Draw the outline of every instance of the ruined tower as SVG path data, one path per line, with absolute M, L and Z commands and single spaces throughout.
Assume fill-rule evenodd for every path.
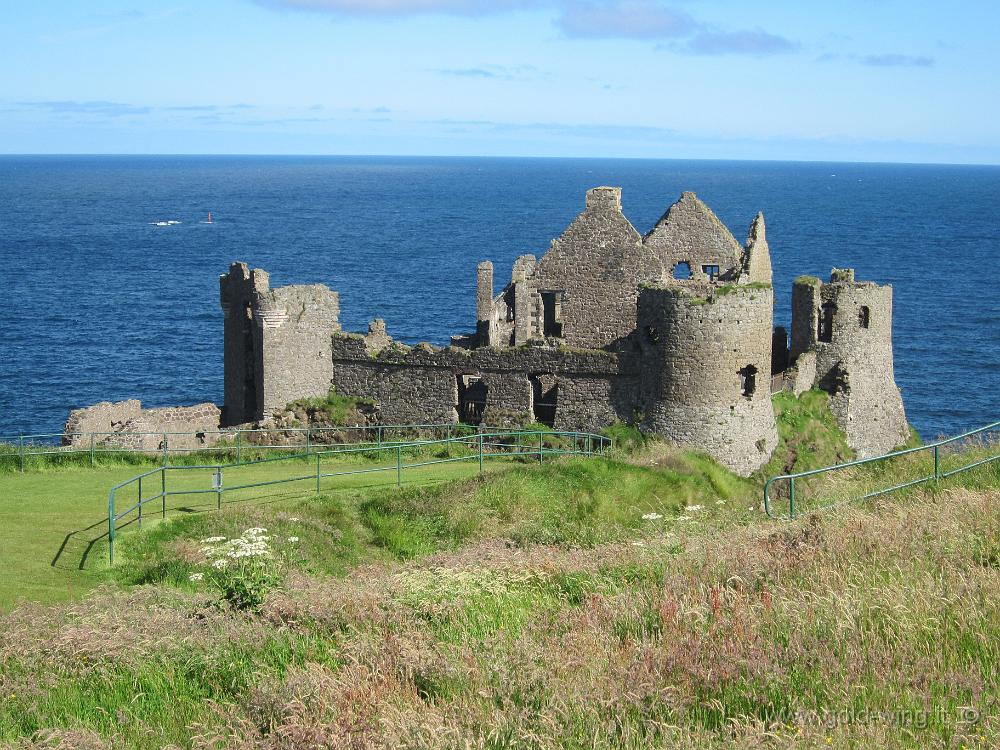
M 699 281 L 644 288 L 640 292 L 638 309 L 639 323 L 636 335 L 643 350 L 641 385 L 645 407 L 641 429 L 667 437 L 672 441 L 704 451 L 739 474 L 747 476 L 767 461 L 778 441 L 770 391 L 773 291 L 768 285 L 719 286 Z
M 855 280 L 853 269 L 833 269 L 829 283 L 824 284 L 814 277 L 800 277 L 793 285 L 791 355 L 796 391 L 815 386 L 830 394 L 832 410 L 845 434 L 849 445 L 862 459 L 891 451 L 906 441 L 908 430 L 901 394 L 894 380 L 892 338 L 892 288 Z
M 327 395 L 332 375 L 331 334 L 339 329 L 339 296 L 324 285 L 285 286 L 270 290 L 268 273 L 260 269 L 250 270 L 246 263 L 233 263 L 228 273 L 220 277 L 220 301 L 224 314 L 224 404 L 222 422 L 225 426 L 257 421 L 294 399 Z

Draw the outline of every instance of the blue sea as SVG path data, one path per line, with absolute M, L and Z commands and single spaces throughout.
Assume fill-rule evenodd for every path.
M 390 333 L 407 342 L 446 343 L 450 335 L 474 330 L 475 263 L 492 258 L 499 290 L 517 254 L 542 254 L 582 208 L 587 187 L 622 185 L 625 214 L 645 233 L 684 189 L 696 191 L 742 241 L 755 212 L 764 210 L 775 271 L 776 323 L 788 325 L 791 281 L 801 273 L 827 277 L 832 266 L 855 266 L 859 277 L 894 285 L 896 374 L 910 420 L 925 438 L 956 433 L 1000 418 L 1000 167 L 698 161 L 357 157 L 0 157 L 0 259 L 4 302 L 0 327 L 0 435 L 60 431 L 69 409 L 101 400 L 141 399 L 146 406 L 222 401 L 222 315 L 218 302 L 218 277 L 236 259 L 270 271 L 272 284 L 323 283 L 340 292 L 344 329 L 361 331 L 373 317 L 385 317 Z M 215 223 L 201 223 L 211 210 Z

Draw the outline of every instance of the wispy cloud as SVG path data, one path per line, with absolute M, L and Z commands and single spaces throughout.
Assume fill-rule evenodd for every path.
M 256 108 L 256 105 L 241 103 L 240 104 L 224 105 L 182 105 L 168 106 L 161 108 L 165 111 L 182 112 L 222 112 L 234 110 L 247 110 Z
M 694 55 L 743 55 L 759 57 L 796 52 L 801 48 L 799 43 L 778 35 L 759 29 L 728 32 L 702 32 L 674 48 L 678 51 Z
M 16 106 L 27 109 L 42 110 L 57 114 L 76 114 L 109 117 L 117 117 L 135 115 L 146 115 L 153 111 L 151 107 L 145 106 L 138 106 L 124 103 L 105 101 L 45 100 L 47 101 L 25 101 L 17 102 Z
M 296 10 L 330 12 L 344 15 L 365 16 L 403 16 L 423 14 L 443 14 L 469 16 L 479 16 L 504 12 L 520 9 L 532 9 L 540 4 L 531 0 L 255 0 L 259 4 L 270 7 Z
M 481 65 L 476 67 L 435 69 L 431 72 L 446 76 L 464 78 L 489 79 L 499 79 L 511 81 L 521 81 L 540 76 L 539 70 L 534 65 L 518 65 L 514 66 L 492 65 Z
M 932 67 L 935 62 L 934 58 L 922 55 L 888 54 L 872 54 L 864 55 L 827 52 L 816 57 L 816 62 L 831 62 L 839 60 L 846 60 L 873 67 Z
M 891 54 L 872 54 L 863 56 L 859 59 L 861 63 L 868 66 L 879 67 L 931 67 L 935 63 L 934 59 L 928 56 L 919 55 Z
M 458 77 L 479 78 L 495 78 L 500 77 L 495 73 L 482 68 L 460 68 L 458 69 L 437 69 L 436 72 L 442 75 Z
M 692 33 L 697 27 L 695 20 L 685 12 L 667 7 L 653 0 L 613 0 L 601 2 L 582 2 L 568 3 L 556 23 L 567 36 L 577 38 L 612 38 L 657 39 L 682 37 Z
M 687 54 L 763 56 L 798 51 L 799 43 L 761 29 L 728 31 L 703 24 L 689 13 L 663 0 L 254 0 L 259 4 L 274 8 L 328 12 L 344 16 L 386 17 L 437 14 L 480 16 L 522 10 L 541 10 L 556 11 L 554 25 L 569 39 L 587 39 L 672 40 L 677 46 L 663 48 Z M 476 78 L 500 78 L 507 77 L 487 66 L 438 70 L 443 75 Z

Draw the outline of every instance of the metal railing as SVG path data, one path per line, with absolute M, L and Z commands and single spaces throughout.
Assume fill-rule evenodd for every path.
M 764 487 L 764 510 L 770 518 L 793 519 L 797 516 L 796 480 L 865 465 L 869 465 L 904 456 L 927 452 L 933 454 L 933 469 L 931 473 L 912 480 L 868 493 L 854 499 L 859 500 L 869 499 L 929 482 L 938 482 L 943 479 L 1000 459 L 1000 443 L 994 442 L 988 445 L 993 454 L 967 464 L 947 470 L 942 470 L 941 460 L 943 447 L 994 431 L 1000 430 L 1000 420 L 980 428 L 926 445 L 898 451 L 875 457 L 797 473 L 778 475 L 768 479 Z M 771 487 L 775 482 L 788 481 L 788 514 L 774 514 L 772 507 Z M 822 507 L 829 507 L 830 503 Z
M 44 433 L 0 436 L 0 461 L 15 462 L 21 472 L 32 457 L 61 456 L 89 456 L 89 466 L 95 466 L 98 457 L 104 455 L 127 454 L 159 457 L 163 465 L 168 465 L 170 456 L 181 456 L 195 453 L 230 452 L 241 462 L 244 451 L 273 450 L 298 451 L 304 446 L 308 451 L 315 445 L 362 443 L 381 445 L 396 438 L 424 434 L 446 438 L 474 433 L 480 428 L 459 423 L 445 424 L 346 426 L 323 428 L 238 428 L 209 431 L 97 432 Z M 126 444 L 145 437 L 158 441 L 156 449 Z M 293 442 L 275 442 L 278 435 Z M 349 438 L 339 442 L 338 437 Z
M 613 447 L 613 439 L 602 435 L 582 432 L 509 430 L 505 431 L 481 431 L 474 434 L 437 440 L 368 444 L 325 450 L 317 450 L 247 462 L 196 466 L 164 465 L 131 478 L 110 488 L 108 502 L 109 565 L 114 563 L 114 544 L 119 525 L 123 520 L 128 525 L 134 522 L 141 529 L 145 506 L 158 502 L 161 517 L 166 518 L 168 497 L 214 494 L 217 508 L 221 510 L 223 495 L 228 492 L 296 482 L 314 481 L 317 494 L 321 491 L 323 478 L 390 472 L 395 474 L 395 485 L 402 485 L 404 470 L 440 464 L 478 460 L 478 469 L 482 473 L 487 459 L 518 457 L 535 457 L 543 464 L 546 456 L 577 455 L 591 456 L 602 454 Z M 311 462 L 315 459 L 315 470 L 289 477 L 226 486 L 225 471 L 281 462 Z M 323 458 L 372 455 L 378 459 L 388 452 L 394 458 L 390 463 L 378 466 L 323 472 Z M 195 471 L 211 472 L 212 484 L 210 488 L 172 489 L 168 487 L 168 474 Z M 405 462 L 405 453 L 436 447 L 445 448 L 445 457 Z M 134 486 L 136 490 L 136 501 L 124 510 L 117 510 L 119 493 Z M 451 456 L 451 449 L 465 449 L 465 455 Z M 144 497 L 144 482 L 147 489 L 152 485 L 156 491 Z

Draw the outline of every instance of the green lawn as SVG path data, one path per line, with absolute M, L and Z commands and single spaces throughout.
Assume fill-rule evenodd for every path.
M 0 577 L 0 610 L 5 611 L 21 601 L 56 602 L 74 599 L 107 579 L 107 523 L 109 490 L 115 485 L 150 469 L 146 466 L 57 467 L 37 472 L 0 474 L 0 545 L 6 574 Z M 361 491 L 395 484 L 394 459 L 384 458 L 380 461 L 346 460 L 323 460 L 322 473 L 392 466 L 390 471 L 324 478 L 321 486 L 324 494 Z M 227 508 L 242 504 L 291 505 L 316 494 L 314 478 L 304 481 L 224 493 L 223 505 Z M 315 461 L 290 460 L 248 466 L 223 472 L 226 486 L 283 479 L 315 473 Z M 403 479 L 406 485 L 426 485 L 469 476 L 479 471 L 477 460 L 404 469 Z M 169 497 L 166 511 L 168 519 L 215 509 L 215 493 Z M 212 471 L 179 468 L 168 473 L 169 490 L 204 490 L 212 488 Z M 144 529 L 160 523 L 161 509 L 157 502 L 145 506 Z M 133 485 L 118 500 L 119 511 L 135 503 L 137 487 Z M 147 480 L 142 492 L 145 499 L 159 491 L 160 477 L 155 475 Z M 130 524 L 124 519 L 120 537 L 135 531 L 134 515 Z M 505 464 L 487 462 L 485 469 L 493 472 Z

